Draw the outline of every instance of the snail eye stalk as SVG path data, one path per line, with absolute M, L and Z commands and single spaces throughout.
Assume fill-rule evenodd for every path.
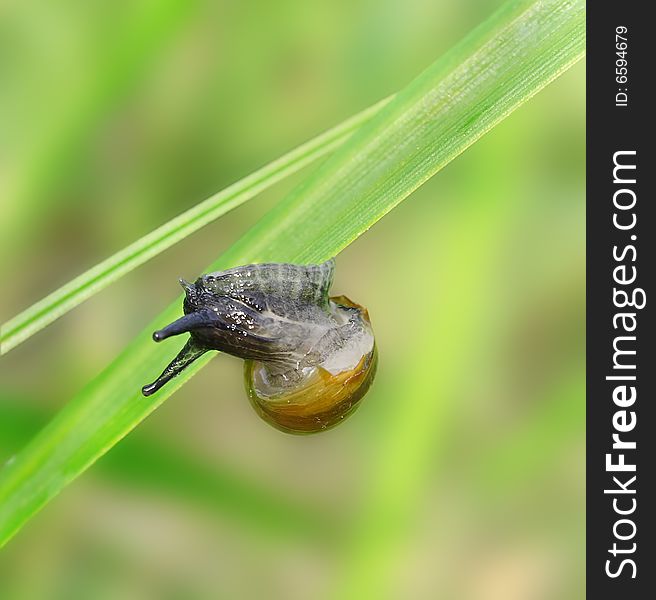
M 200 311 L 187 314 L 159 330 L 153 333 L 153 337 L 154 341 L 158 342 L 173 336 L 191 332 L 191 331 L 205 327 L 211 327 L 216 321 L 215 315 L 210 311 Z

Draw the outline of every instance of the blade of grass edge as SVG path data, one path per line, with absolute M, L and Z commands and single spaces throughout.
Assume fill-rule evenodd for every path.
M 18 345 L 121 277 L 228 212 L 253 198 L 266 189 L 329 153 L 339 146 L 359 127 L 379 111 L 391 98 L 386 98 L 250 174 L 169 221 L 80 275 L 3 324 L 0 330 L 0 354 L 4 355 Z
M 585 44 L 585 4 L 583 0 L 511 1 L 413 81 L 329 159 L 208 268 L 212 271 L 244 263 L 265 261 L 316 262 L 335 255 L 466 148 L 583 56 Z M 175 318 L 179 312 L 177 301 L 160 314 L 99 376 L 89 383 L 0 474 L 0 545 L 4 544 L 35 512 L 143 420 L 211 359 L 206 354 L 161 392 L 146 399 L 140 396 L 140 386 L 157 374 L 175 352 L 170 344 L 154 345 L 149 337 L 153 329 Z

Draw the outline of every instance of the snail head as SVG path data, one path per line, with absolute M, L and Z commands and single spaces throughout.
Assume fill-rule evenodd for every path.
M 243 359 L 256 359 L 272 361 L 283 360 L 286 356 L 280 340 L 263 334 L 270 320 L 259 310 L 245 302 L 228 295 L 217 293 L 206 288 L 201 279 L 192 284 L 181 279 L 180 282 L 185 292 L 185 297 L 183 305 L 185 315 L 153 333 L 153 341 L 160 342 L 170 337 L 187 333 L 191 336 L 181 351 L 165 369 L 156 381 L 142 388 L 143 395 L 150 395 L 184 370 L 194 361 L 209 350 L 218 350 Z

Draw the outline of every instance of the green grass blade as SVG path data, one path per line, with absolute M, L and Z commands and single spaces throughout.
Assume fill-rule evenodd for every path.
M 114 484 L 123 484 L 130 489 L 137 489 L 146 493 L 161 492 L 168 496 L 191 502 L 219 518 L 237 521 L 260 534 L 330 538 L 339 528 L 340 519 L 338 514 L 317 506 L 317 501 L 309 496 L 301 498 L 287 490 L 280 490 L 258 481 L 257 476 L 216 461 L 209 464 L 200 458 L 163 441 L 131 436 L 96 463 L 99 474 L 109 479 Z M 19 399 L 0 393 L 0 462 L 14 448 L 26 442 L 32 432 L 46 423 L 48 415 L 34 409 Z
M 390 99 L 384 99 L 322 134 L 296 148 L 181 214 L 77 277 L 2 325 L 0 336 L 0 350 L 3 355 L 118 279 L 196 231 L 254 197 L 261 192 L 332 151 L 346 140 L 353 132 L 381 109 Z
M 273 260 L 297 262 L 321 261 L 339 252 L 447 163 L 581 57 L 585 46 L 585 4 L 583 0 L 547 0 L 509 3 L 412 82 L 329 158 L 326 162 L 208 268 L 214 270 L 255 261 Z M 180 305 L 178 301 L 158 316 L 103 373 L 91 382 L 46 426 L 0 475 L 0 544 L 6 542 L 36 511 L 130 431 L 210 360 L 206 354 L 160 392 L 144 399 L 139 388 L 157 374 L 177 350 L 177 344 L 152 344 L 150 332 L 180 315 Z

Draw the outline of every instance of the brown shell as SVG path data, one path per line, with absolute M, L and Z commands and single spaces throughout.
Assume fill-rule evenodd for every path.
M 244 374 L 247 393 L 253 407 L 260 416 L 271 425 L 287 433 L 302 434 L 317 433 L 338 425 L 348 416 L 353 413 L 368 390 L 376 373 L 378 358 L 375 343 L 370 353 L 363 356 L 355 368 L 335 375 L 320 367 L 316 371 L 303 385 L 292 392 L 278 397 L 264 397 L 259 395 L 253 383 L 253 375 L 255 370 L 263 367 L 259 362 L 250 360 L 245 361 Z M 369 314 L 365 308 L 342 295 L 330 299 L 341 305 L 359 309 L 365 321 L 370 324 Z
M 252 383 L 254 370 L 262 367 L 257 361 L 245 361 L 245 382 L 248 396 L 253 407 L 263 419 L 278 429 L 290 433 L 303 434 L 320 432 L 335 426 L 355 411 L 373 381 L 377 365 L 377 352 L 374 344 L 373 350 L 362 358 L 355 369 L 334 375 L 320 367 L 303 386 L 284 396 L 270 398 L 259 396 Z

